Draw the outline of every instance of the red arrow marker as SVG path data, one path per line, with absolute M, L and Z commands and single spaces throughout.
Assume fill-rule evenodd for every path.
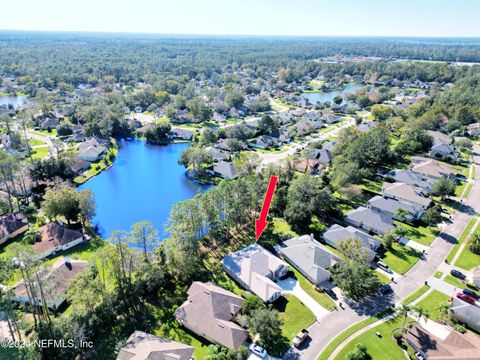
M 255 220 L 255 227 L 256 239 L 257 241 L 269 223 L 266 220 L 269 210 L 274 193 L 278 179 L 278 176 L 271 176 L 262 207 L 259 218 Z

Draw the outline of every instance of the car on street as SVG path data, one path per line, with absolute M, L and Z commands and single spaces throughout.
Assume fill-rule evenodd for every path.
M 450 272 L 450 274 L 454 277 L 459 279 L 464 280 L 466 279 L 466 275 L 459 271 L 454 269 L 453 268 Z
M 477 300 L 479 300 L 480 299 L 480 295 L 479 295 L 475 292 L 473 290 L 467 289 L 463 289 L 463 294 L 470 296 L 476 299 Z
M 249 350 L 254 354 L 262 358 L 264 358 L 268 356 L 267 352 L 264 348 L 260 346 L 255 344 L 251 344 L 249 347 Z
M 456 297 L 462 300 L 471 304 L 475 304 L 476 301 L 474 297 L 467 295 L 463 293 L 458 292 Z
M 307 339 L 309 334 L 308 330 L 304 329 L 302 329 L 295 337 L 293 341 L 293 346 L 297 347 L 297 348 Z
M 393 290 L 389 284 L 385 284 L 381 286 L 380 286 L 379 290 L 381 294 L 388 294 L 393 292 Z

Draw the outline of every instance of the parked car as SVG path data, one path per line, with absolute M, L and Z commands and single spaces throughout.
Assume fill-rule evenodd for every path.
M 384 294 L 388 294 L 393 292 L 393 290 L 389 284 L 386 284 L 382 285 L 379 289 L 380 293 Z
M 302 329 L 295 337 L 293 341 L 293 346 L 298 347 L 307 339 L 309 334 L 308 330 L 304 329 Z
M 249 346 L 249 350 L 256 355 L 261 357 L 262 358 L 266 357 L 268 355 L 266 350 L 264 348 L 260 346 L 255 344 L 252 344 Z
M 476 301 L 474 297 L 459 292 L 456 296 L 460 299 L 471 304 L 475 304 Z
M 383 262 L 382 261 L 378 261 L 377 264 L 377 266 L 388 273 L 393 273 L 393 272 L 389 266 Z
M 454 269 L 453 268 L 450 272 L 450 274 L 454 277 L 459 279 L 464 280 L 466 279 L 466 275 L 459 271 Z
M 474 300 L 478 300 L 480 299 L 480 295 L 479 295 L 475 292 L 473 290 L 467 289 L 463 289 L 463 294 L 470 296 L 474 298 L 476 299 Z
M 333 290 L 328 288 L 327 288 L 323 287 L 321 288 L 323 292 L 324 292 L 328 295 L 333 299 L 336 300 L 338 299 L 334 291 L 333 293 Z

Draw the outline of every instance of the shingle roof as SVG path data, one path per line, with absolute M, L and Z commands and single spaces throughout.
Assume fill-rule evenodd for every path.
M 236 173 L 235 168 L 232 162 L 226 161 L 221 161 L 216 164 L 215 164 L 213 168 L 214 172 L 219 174 L 227 178 L 232 179 L 239 175 Z
M 453 140 L 452 139 L 452 138 L 445 134 L 437 131 L 427 131 L 427 132 L 433 139 L 433 145 L 446 144 L 451 144 Z
M 387 176 L 393 177 L 397 182 L 402 182 L 411 185 L 416 186 L 427 192 L 431 192 L 434 184 L 435 184 L 435 180 L 424 176 L 418 172 L 414 172 L 411 170 L 405 170 L 395 169 L 387 173 Z
M 463 323 L 468 321 L 467 325 L 471 326 L 475 326 L 477 331 L 480 331 L 480 308 L 474 305 L 468 303 L 464 301 L 454 298 L 452 302 L 451 310 L 454 316 L 458 316 Z
M 351 239 L 353 238 L 359 240 L 363 247 L 375 251 L 381 244 L 380 240 L 362 231 L 351 226 L 343 227 L 334 223 L 323 235 L 324 239 L 328 240 L 335 244 L 337 244 L 344 240 Z
M 242 280 L 248 286 L 251 291 L 257 295 L 264 301 L 268 301 L 274 294 L 283 291 L 271 278 L 273 274 L 283 267 L 289 267 L 286 263 L 266 250 L 258 244 L 253 244 L 242 249 L 236 252 L 230 253 L 222 259 L 223 266 L 229 269 L 232 274 Z
M 231 321 L 242 307 L 243 302 L 242 298 L 222 288 L 210 283 L 193 282 L 188 291 L 188 300 L 178 308 L 175 313 L 177 320 L 201 336 L 205 336 L 215 342 L 231 349 L 236 349 L 246 341 L 248 331 Z
M 129 338 L 125 347 L 121 349 L 116 360 L 144 360 L 148 359 L 155 360 L 190 360 L 194 351 L 194 347 L 187 345 L 168 339 L 162 338 L 140 331 L 135 331 Z
M 408 212 L 411 216 L 415 216 L 421 209 L 422 207 L 418 204 L 411 203 L 399 200 L 388 198 L 381 196 L 375 196 L 368 201 L 367 204 L 369 207 L 395 215 L 398 209 L 403 209 Z
M 65 245 L 69 243 L 82 237 L 82 233 L 78 231 L 66 228 L 63 226 L 55 222 L 53 222 L 39 228 L 38 230 L 41 236 L 41 241 L 35 243 L 33 247 L 37 252 L 42 253 L 50 249 L 60 245 Z
M 0 240 L 7 237 L 29 224 L 25 214 L 18 212 L 16 213 L 12 213 L 0 216 Z
M 393 197 L 416 204 L 419 204 L 425 207 L 429 206 L 431 202 L 431 199 L 421 196 L 421 191 L 413 186 L 403 183 L 388 183 L 384 182 L 382 186 L 382 191 L 383 195 L 389 197 Z
M 368 208 L 364 207 L 360 207 L 349 212 L 345 218 L 348 223 L 356 224 L 355 223 L 361 224 L 359 226 L 367 230 L 372 229 L 375 233 L 383 234 L 389 231 L 394 229 L 395 226 L 392 219 L 388 216 L 378 211 Z
M 451 175 L 455 173 L 454 169 L 441 165 L 436 161 L 434 159 L 418 163 L 412 167 L 412 171 L 418 173 L 433 177 L 438 178 Z

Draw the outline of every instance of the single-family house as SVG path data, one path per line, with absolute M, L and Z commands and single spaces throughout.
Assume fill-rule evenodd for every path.
M 344 227 L 337 224 L 333 224 L 327 231 L 323 233 L 322 237 L 326 243 L 335 248 L 338 248 L 340 242 L 350 239 L 355 239 L 359 241 L 362 247 L 365 251 L 368 259 L 371 261 L 375 258 L 377 251 L 381 244 L 380 240 L 372 236 L 361 230 L 355 228 L 351 226 Z
M 130 335 L 125 346 L 121 348 L 116 359 L 119 360 L 187 360 L 191 360 L 194 351 L 194 347 L 175 341 L 169 339 L 163 338 L 141 331 L 136 331 Z
M 208 146 L 210 147 L 206 147 L 204 150 L 209 153 L 214 161 L 229 160 L 230 160 L 231 156 L 231 155 L 229 152 L 225 151 L 223 151 L 212 146 Z
M 40 123 L 40 128 L 43 130 L 55 129 L 59 124 L 59 119 L 56 117 L 52 117 L 44 120 Z
M 257 244 L 252 244 L 238 251 L 226 255 L 222 260 L 222 268 L 243 287 L 257 295 L 265 302 L 273 302 L 281 296 L 282 290 L 275 282 L 277 280 L 286 275 L 289 270 L 288 265 L 283 261 L 266 250 L 261 246 Z
M 172 137 L 175 139 L 188 140 L 189 142 L 192 138 L 194 133 L 191 130 L 182 128 L 172 128 L 171 133 Z
M 468 134 L 471 136 L 475 136 L 473 137 L 480 136 L 480 123 L 476 123 L 468 125 Z
M 175 312 L 176 319 L 185 327 L 196 334 L 212 342 L 226 347 L 232 349 L 237 349 L 244 343 L 248 336 L 248 332 L 240 326 L 232 321 L 243 306 L 243 298 L 211 283 L 193 282 L 187 293 L 187 299 Z
M 275 138 L 281 143 L 286 143 L 290 142 L 292 137 L 291 136 L 289 132 L 288 128 L 286 125 L 282 125 L 276 130 L 272 131 L 269 135 L 274 138 Z
M 233 141 L 237 139 L 219 139 L 215 145 L 213 146 L 216 148 L 222 150 L 229 151 L 233 151 L 246 150 L 248 147 L 244 142 L 240 141 Z
M 411 169 L 412 171 L 428 177 L 434 179 L 438 179 L 442 177 L 452 178 L 455 177 L 455 169 L 440 164 L 435 160 L 431 159 L 431 160 L 426 161 L 415 164 Z
M 217 176 L 228 179 L 233 179 L 237 177 L 239 175 L 236 170 L 232 162 L 230 161 L 219 161 L 219 162 L 213 165 L 213 170 L 207 171 Z
M 29 223 L 26 216 L 23 212 L 16 212 L 10 213 L 0 216 L 0 244 L 4 243 L 8 240 L 17 236 L 27 231 L 29 227 Z
M 78 160 L 79 159 L 75 160 L 70 164 L 70 167 L 74 173 L 79 174 L 80 174 L 86 171 L 91 167 L 91 163 L 87 162 L 88 161 Z
M 315 240 L 312 235 L 304 235 L 284 241 L 283 244 L 279 251 L 282 256 L 294 267 L 308 279 L 313 284 L 318 285 L 330 279 L 331 275 L 330 271 L 328 269 L 334 266 L 339 261 L 338 257 L 329 251 L 326 247 Z
M 37 294 L 36 299 L 29 298 L 29 292 L 26 288 L 23 280 L 20 280 L 17 284 L 13 286 L 13 291 L 12 300 L 21 303 L 28 303 L 38 305 L 43 305 L 39 295 L 40 292 L 37 278 L 41 281 L 44 295 L 46 300 L 46 305 L 52 309 L 57 309 L 62 305 L 65 300 L 66 293 L 68 288 L 74 281 L 78 274 L 91 267 L 87 261 L 65 258 L 59 258 L 52 266 L 42 267 L 37 270 L 38 277 L 33 277 L 32 286 L 36 289 L 35 293 Z
M 134 109 L 134 111 L 138 114 L 142 113 L 143 111 L 143 110 L 142 106 L 136 106 Z
M 69 229 L 62 225 L 56 222 L 52 222 L 39 228 L 38 230 L 40 234 L 40 240 L 33 244 L 33 248 L 37 254 L 37 259 L 42 259 L 60 251 L 64 251 L 77 245 L 84 241 L 83 235 L 80 231 Z
M 353 210 L 348 213 L 344 220 L 348 224 L 357 227 L 359 227 L 369 232 L 380 235 L 383 235 L 388 232 L 394 230 L 395 226 L 391 217 L 383 213 L 367 207 L 360 207 Z
M 314 175 L 318 174 L 322 171 L 324 170 L 325 166 L 323 165 L 317 160 L 305 158 L 304 159 L 300 159 L 294 163 L 294 169 L 299 172 Z
M 421 355 L 422 359 L 437 360 L 475 360 L 479 359 L 480 349 L 480 338 L 476 335 L 470 332 L 464 334 L 439 324 L 435 324 L 434 331 L 430 332 L 418 324 L 408 330 L 405 339 L 415 351 Z
M 399 182 L 414 186 L 420 188 L 423 193 L 427 195 L 431 193 L 436 180 L 411 170 L 395 169 L 388 172 L 385 176 L 392 178 L 395 182 Z
M 377 122 L 371 121 L 370 122 L 362 123 L 357 125 L 357 130 L 361 132 L 366 132 L 371 130 L 375 128 L 377 124 Z
M 392 218 L 399 220 L 404 220 L 411 221 L 420 219 L 423 214 L 425 209 L 422 205 L 409 202 L 401 200 L 394 199 L 377 195 L 369 200 L 366 204 L 366 206 L 372 209 L 387 215 Z M 400 209 L 403 209 L 404 216 L 398 216 Z
M 432 200 L 426 197 L 424 197 L 424 193 L 420 189 L 410 185 L 403 183 L 390 183 L 384 182 L 382 186 L 382 193 L 384 197 L 399 200 L 406 201 L 410 203 L 421 205 L 423 209 L 427 209 L 432 203 Z
M 453 146 L 452 146 L 448 144 L 439 144 L 432 146 L 432 147 L 430 151 L 430 155 L 432 158 L 441 159 L 445 160 L 449 162 L 455 162 L 459 156 L 459 152 L 456 151 Z
M 79 144 L 78 147 L 77 159 L 84 161 L 93 162 L 98 161 L 103 153 L 106 151 L 106 146 L 95 138 L 92 138 L 88 140 Z
M 319 162 L 324 165 L 328 165 L 333 158 L 333 154 L 330 150 L 323 148 L 321 149 L 315 149 L 309 156 L 309 158 L 313 159 Z
M 265 135 L 260 135 L 255 141 L 250 143 L 250 147 L 251 146 L 255 148 L 268 149 L 272 147 L 276 146 L 280 143 L 278 139 L 271 136 Z
M 453 139 L 447 135 L 438 131 L 427 131 L 428 135 L 430 135 L 433 139 L 433 146 L 444 144 L 446 144 L 448 145 L 452 143 Z
M 459 299 L 453 297 L 451 308 L 450 308 L 452 316 L 455 320 L 464 324 L 468 327 L 477 332 L 480 332 L 480 308 L 476 306 Z

